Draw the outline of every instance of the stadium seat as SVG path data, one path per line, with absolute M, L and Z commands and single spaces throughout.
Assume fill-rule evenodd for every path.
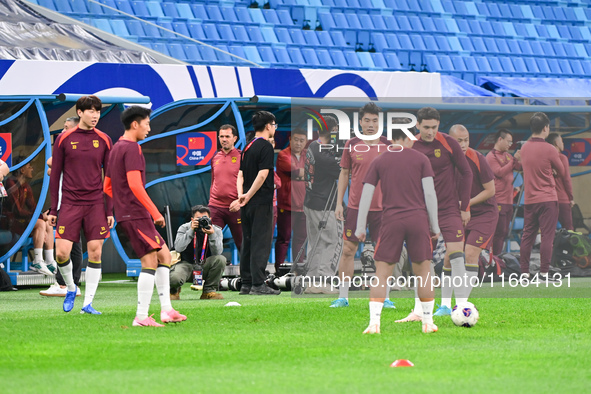
M 175 7 L 177 8 L 177 12 L 178 16 L 177 19 L 182 20 L 187 20 L 194 19 L 195 17 L 191 8 L 189 4 L 185 3 L 175 3 Z
M 224 21 L 231 22 L 239 22 L 239 21 L 236 15 L 234 8 L 230 7 L 220 7 L 220 12 L 222 16 Z
M 79 15 L 80 16 L 86 16 L 89 12 L 89 11 L 86 5 L 87 4 L 85 0 L 71 0 L 70 3 L 72 10 L 72 12 Z
M 171 22 L 166 21 L 162 19 L 157 22 L 158 25 L 162 27 L 167 30 L 160 29 L 161 31 L 160 33 L 162 37 L 170 40 L 174 40 L 177 41 L 181 39 L 175 34 L 170 31 L 174 31 L 173 27 Z
M 206 10 L 204 5 L 199 3 L 195 3 L 191 2 L 190 7 L 195 18 L 198 19 L 208 20 L 209 18 Z
M 266 23 L 261 9 L 257 8 L 248 8 L 248 11 L 251 17 L 252 21 L 259 24 L 263 24 Z
M 517 57 L 511 59 L 513 63 L 514 68 L 517 73 L 525 74 L 529 74 L 529 71 L 525 62 L 523 58 Z
M 168 50 L 168 46 L 166 44 L 160 43 L 152 43 L 151 45 L 154 50 L 163 54 L 167 56 L 171 56 Z
M 317 31 L 316 34 L 318 39 L 320 43 L 323 47 L 333 47 L 334 45 L 333 41 L 328 31 Z
M 298 29 L 290 29 L 289 32 L 293 43 L 301 46 L 305 46 L 306 44 L 305 37 L 304 39 L 303 31 Z
M 260 31 L 265 42 L 270 43 L 277 43 L 279 42 L 277 37 L 272 27 L 268 26 L 260 27 Z
M 333 63 L 337 68 L 342 69 L 346 69 L 350 68 L 345 57 L 341 50 L 331 50 L 330 54 L 333 61 Z
M 186 57 L 189 62 L 197 62 L 202 60 L 202 58 L 196 44 L 186 44 L 182 46 L 186 56 Z
M 292 62 L 288 52 L 286 48 L 282 47 L 274 47 L 273 50 L 275 57 L 280 64 L 285 65 L 291 65 Z
M 281 23 L 277 14 L 275 10 L 273 9 L 263 9 L 262 12 L 265 22 L 268 23 L 275 25 L 280 25 Z
M 377 68 L 381 69 L 385 69 L 389 68 L 383 54 L 379 52 L 373 52 L 375 53 L 370 53 L 371 56 L 374 64 Z
M 245 26 L 241 25 L 233 25 L 232 28 L 233 34 L 237 42 L 245 43 L 249 43 L 250 39 L 246 30 Z
M 294 24 L 293 20 L 292 20 L 291 16 L 287 10 L 277 10 L 277 15 L 280 21 L 280 25 L 287 26 L 293 26 Z
M 524 61 L 526 65 L 527 69 L 529 73 L 536 74 L 540 73 L 540 70 L 536 61 L 536 59 L 532 58 L 524 58 Z
M 206 40 L 207 38 L 203 30 L 202 24 L 200 23 L 188 23 L 187 26 L 192 38 L 199 40 Z
M 477 63 L 479 71 L 486 72 L 490 73 L 492 70 L 487 58 L 483 56 L 476 56 L 475 59 Z
M 178 10 L 175 4 L 171 2 L 162 2 L 161 4 L 162 10 L 165 16 L 168 17 L 175 18 L 179 18 L 179 15 Z
M 359 61 L 364 68 L 370 69 L 374 69 L 375 65 L 369 52 L 355 52 Z
M 464 59 L 462 56 L 450 56 L 450 59 L 453 65 L 454 70 L 463 72 L 468 71 L 465 64 Z
M 175 58 L 181 60 L 186 61 L 188 60 L 183 49 L 181 44 L 175 43 L 173 43 L 168 45 L 168 49 L 171 56 Z
M 288 52 L 292 61 L 292 64 L 302 66 L 300 65 L 305 65 L 305 63 L 304 59 L 300 50 L 300 48 L 294 48 L 296 47 L 292 48 L 288 48 Z
M 95 27 L 104 31 L 111 34 L 114 34 L 108 19 L 93 19 L 92 22 Z
M 142 22 L 135 20 L 126 20 L 125 23 L 127 27 L 127 29 L 132 36 L 140 37 L 144 37 L 146 35 L 142 26 Z
M 303 30 L 302 33 L 305 41 L 308 45 L 315 46 L 320 46 L 320 43 L 317 36 L 315 31 L 313 30 Z
M 128 38 L 130 37 L 130 33 L 129 33 L 125 23 L 123 20 L 117 19 L 112 19 L 108 22 L 110 22 L 113 33 L 119 37 Z
M 562 73 L 563 72 L 557 59 L 548 59 L 547 62 L 551 72 L 557 76 L 560 76 Z
M 390 52 L 392 53 L 388 53 L 384 54 L 384 57 L 388 65 L 388 68 L 395 70 L 402 70 L 403 68 L 402 64 L 396 53 Z
M 276 63 L 278 63 L 273 51 L 274 50 L 270 47 L 262 46 L 258 48 L 258 51 L 263 62 L 275 64 Z
M 570 60 L 563 59 L 559 59 L 558 62 L 560 67 L 561 73 L 562 74 L 570 75 L 574 74 L 573 70 L 569 61 Z
M 232 26 L 228 24 L 218 24 L 217 27 L 218 32 L 221 39 L 225 41 L 232 42 L 237 41 L 236 37 L 234 36 Z
M 314 49 L 308 48 L 301 48 L 301 53 L 307 65 L 314 67 L 316 67 L 320 65 L 319 59 L 318 58 Z
M 158 18 L 161 18 L 165 16 L 159 1 L 146 1 L 146 6 L 151 16 Z
M 236 16 L 239 22 L 249 24 L 253 23 L 251 16 L 247 9 L 243 7 L 236 7 L 235 10 Z
M 377 32 L 373 32 L 371 36 L 371 40 L 373 44 L 375 49 L 379 52 L 383 52 L 385 50 L 389 48 L 389 46 L 383 33 Z
M 536 59 L 535 59 L 540 73 L 543 74 L 545 74 L 547 76 L 553 73 L 551 71 L 549 66 L 547 60 L 543 58 L 538 58 Z
M 330 31 L 330 34 L 335 46 L 342 47 L 347 47 L 349 46 L 345 40 L 344 36 L 343 36 L 342 32 L 338 31 Z
M 428 55 L 426 56 L 425 57 L 425 61 L 427 69 L 430 72 L 439 72 L 443 69 L 442 68 L 436 55 Z
M 264 43 L 265 41 L 264 37 L 262 36 L 260 28 L 254 27 L 247 27 L 247 32 L 251 42 L 256 43 Z
M 211 23 L 203 23 L 202 26 L 204 32 L 207 39 L 211 41 L 220 41 L 221 39 L 215 24 Z
M 289 29 L 277 27 L 276 26 L 275 31 L 276 35 L 280 43 L 288 44 L 288 45 L 293 43 L 291 36 L 288 30 Z
M 147 2 L 135 0 L 137 1 L 132 1 L 131 4 L 135 14 L 135 16 L 142 17 L 142 18 L 149 17 L 151 16 L 146 5 L 146 3 Z M 94 3 L 89 3 L 92 4 Z
M 221 13 L 219 7 L 215 4 L 208 4 L 204 6 L 209 20 L 216 21 L 220 21 L 224 20 L 224 18 Z

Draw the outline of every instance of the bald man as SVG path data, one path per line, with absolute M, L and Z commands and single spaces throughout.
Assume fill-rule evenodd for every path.
M 466 157 L 472 173 L 472 182 L 470 194 L 470 205 L 471 218 L 464 230 L 465 234 L 465 240 L 464 249 L 466 265 L 466 281 L 477 276 L 479 267 L 478 262 L 480 254 L 483 249 L 490 249 L 494 235 L 498 218 L 498 211 L 495 197 L 494 174 L 485 157 L 477 151 L 469 147 L 469 132 L 465 126 L 457 124 L 451 127 L 449 135 L 458 142 Z M 440 308 L 436 311 L 435 315 L 440 316 L 451 314 L 451 298 L 453 289 L 449 278 L 443 278 L 442 289 L 442 303 Z M 451 266 L 447 255 L 444 264 L 443 276 L 451 274 Z M 469 297 L 472 287 L 466 282 Z

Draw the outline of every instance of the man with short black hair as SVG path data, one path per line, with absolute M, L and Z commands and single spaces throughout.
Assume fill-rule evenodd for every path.
M 386 138 L 378 134 L 381 126 L 379 121 L 381 109 L 373 102 L 369 102 L 359 109 L 359 123 L 363 135 L 372 136 L 373 140 L 364 140 L 355 136 L 346 142 L 340 165 L 341 169 L 338 184 L 338 191 L 335 213 L 337 221 L 344 221 L 344 228 L 342 236 L 344 240 L 343 251 L 339 264 L 339 276 L 342 282 L 339 289 L 339 297 L 329 305 L 334 308 L 348 306 L 348 297 L 350 281 L 354 276 L 354 257 L 358 249 L 359 241 L 355 234 L 359 204 L 363 187 L 363 181 L 371 163 L 385 151 L 390 143 Z M 372 241 L 376 241 L 380 230 L 382 214 L 382 198 L 381 187 L 377 184 L 368 216 L 368 227 Z M 349 189 L 346 218 L 344 215 L 343 200 L 346 190 Z M 390 309 L 395 307 L 386 294 L 385 306 Z
M 304 149 L 307 141 L 306 131 L 300 128 L 294 128 L 291 133 L 289 146 L 280 152 L 277 157 L 276 172 L 281 181 L 281 187 L 277 191 L 277 205 L 278 209 L 277 230 L 277 239 L 275 245 L 275 267 L 277 271 L 286 258 L 291 236 L 293 229 L 292 250 L 292 259 L 295 259 L 306 239 L 306 220 L 303 208 L 305 193 L 305 184 L 304 179 L 306 150 Z M 293 261 L 295 265 L 302 261 Z M 299 259 L 303 260 L 305 254 Z
M 521 171 L 522 167 L 520 162 L 521 158 L 521 153 L 519 149 L 513 156 L 507 152 L 513 144 L 513 135 L 508 129 L 499 129 L 495 135 L 495 144 L 493 149 L 486 156 L 487 161 L 494 173 L 495 195 L 499 217 L 492 245 L 492 252 L 496 255 L 503 253 L 503 246 L 508 234 L 513 212 L 513 191 L 514 171 Z
M 540 277 L 543 281 L 553 279 L 548 275 L 552 253 L 553 242 L 558 219 L 558 198 L 556 190 L 556 183 L 552 172 L 556 172 L 559 178 L 565 178 L 566 174 L 558 152 L 552 145 L 546 143 L 545 139 L 550 133 L 550 121 L 546 113 L 538 112 L 530 118 L 530 128 L 533 136 L 523 145 L 521 154 L 524 177 L 524 225 L 520 249 L 520 262 L 522 275 L 529 278 L 529 267 L 532 248 L 539 229 L 541 231 L 540 259 L 541 257 Z
M 156 286 L 161 306 L 160 320 L 165 323 L 186 321 L 186 316 L 182 315 L 172 308 L 170 297 L 169 279 L 171 259 L 170 251 L 154 225 L 165 227 L 165 220 L 148 195 L 145 189 L 145 160 L 138 142 L 145 139 L 150 131 L 150 109 L 138 106 L 131 106 L 121 113 L 121 120 L 125 128 L 125 133 L 114 146 L 110 158 L 110 165 L 105 177 L 104 192 L 113 198 L 118 227 L 126 233 L 134 251 L 140 259 L 142 268 L 138 280 L 138 299 L 136 315 L 132 323 L 133 326 L 164 327 L 149 315 L 149 309 L 154 288 Z
M 564 143 L 561 136 L 557 133 L 550 133 L 546 139 L 546 141 L 555 147 L 559 153 L 560 159 L 565 169 L 565 178 L 557 178 L 555 173 L 555 178 L 558 201 L 559 213 L 558 220 L 562 227 L 568 230 L 574 230 L 572 215 L 572 208 L 575 204 L 573 194 L 569 163 L 567 156 L 562 153 L 564 150 Z
M 472 172 L 465 156 L 458 142 L 447 134 L 439 132 L 440 114 L 434 107 L 423 107 L 417 113 L 417 127 L 420 133 L 418 140 L 414 143 L 413 148 L 426 155 L 431 163 L 434 174 L 434 181 L 438 204 L 438 218 L 441 234 L 446 244 L 446 253 L 449 257 L 452 270 L 443 273 L 453 277 L 466 278 L 466 272 L 464 251 L 464 228 L 470 220 L 470 192 L 472 184 Z M 398 320 L 397 322 L 419 321 L 421 314 L 421 304 L 418 297 L 415 297 L 415 309 L 404 319 Z M 469 291 L 467 286 L 460 286 L 456 291 L 456 299 L 458 303 L 467 301 Z
M 237 179 L 237 187 L 238 199 L 231 203 L 230 210 L 236 212 L 241 209 L 241 215 L 243 235 L 243 242 L 240 263 L 240 273 L 243 283 L 239 294 L 246 295 L 278 295 L 280 291 L 272 289 L 264 283 L 266 279 L 265 271 L 270 254 L 273 235 L 274 155 L 274 151 L 269 139 L 273 137 L 277 128 L 276 118 L 272 113 L 265 111 L 257 111 L 252 118 L 252 123 L 255 133 L 255 138 L 247 144 L 241 155 L 240 169 Z
M 241 251 L 242 239 L 242 232 L 240 211 L 234 212 L 230 211 L 230 204 L 238 198 L 236 187 L 236 182 L 240 168 L 240 161 L 241 151 L 234 146 L 238 138 L 238 132 L 234 126 L 229 124 L 225 124 L 220 127 L 218 138 L 220 142 L 221 148 L 214 156 L 211 161 L 211 178 L 210 197 L 208 206 L 211 212 L 212 222 L 216 225 L 223 229 L 226 224 L 229 227 L 237 249 Z
M 89 260 L 85 275 L 86 281 L 84 303 L 81 313 L 101 314 L 91 306 L 101 275 L 101 257 L 104 240 L 110 236 L 110 229 L 114 225 L 113 204 L 110 197 L 103 193 L 103 176 L 108 170 L 109 156 L 112 146 L 111 137 L 95 128 L 99 120 L 102 107 L 102 101 L 97 96 L 82 96 L 76 103 L 76 112 L 80 119 L 78 126 L 61 133 L 56 139 L 53 149 L 50 188 L 51 206 L 47 221 L 53 226 L 57 225 L 56 240 L 56 260 L 67 287 L 67 291 L 63 306 L 63 311 L 68 312 L 73 309 L 77 288 L 74 282 L 70 257 L 73 243 L 80 241 L 80 229 L 84 228 Z M 63 173 L 61 201 L 58 220 L 58 206 L 61 177 Z
M 322 128 L 318 130 L 319 138 L 308 146 L 305 164 L 305 176 L 306 194 L 304 202 L 304 212 L 306 217 L 307 239 L 307 263 L 308 271 L 303 273 L 310 277 L 326 277 L 333 276 L 337 269 L 342 250 L 343 223 L 336 220 L 334 213 L 336 206 L 337 187 L 336 183 L 340 170 L 338 157 L 334 150 L 321 149 L 323 145 L 331 144 L 331 133 L 338 132 L 338 122 L 333 116 L 324 116 L 327 125 L 327 129 Z M 326 292 L 325 288 L 308 287 L 313 291 Z M 295 272 L 302 274 L 300 268 L 296 266 Z
M 203 291 L 200 299 L 223 299 L 222 295 L 216 292 L 220 280 L 224 272 L 226 261 L 222 255 L 223 249 L 223 238 L 222 229 L 214 224 L 207 226 L 201 225 L 200 220 L 207 222 L 201 218 L 210 218 L 210 209 L 202 205 L 198 205 L 191 208 L 191 220 L 179 227 L 174 244 L 176 251 L 181 255 L 181 261 L 173 265 L 170 274 L 170 291 L 172 299 L 179 299 L 182 285 L 192 279 L 195 265 L 200 264 L 202 269 L 203 281 Z M 207 243 L 203 242 L 207 234 Z

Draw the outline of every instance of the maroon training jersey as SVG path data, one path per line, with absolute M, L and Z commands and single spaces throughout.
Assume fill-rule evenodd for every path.
M 289 145 L 287 148 L 279 152 L 276 163 L 276 172 L 281 180 L 281 188 L 277 190 L 277 205 L 279 209 L 297 212 L 303 212 L 303 206 L 306 192 L 304 178 L 300 176 L 300 169 L 304 169 L 305 165 L 306 151 L 305 149 L 300 153 L 299 158 L 293 153 Z
M 560 153 L 559 157 L 564 167 L 565 171 L 565 178 L 558 178 L 558 176 L 555 176 L 555 180 L 558 200 L 559 203 L 569 203 L 574 200 L 572 188 L 572 183 L 570 173 L 570 169 L 568 159 L 566 155 Z
M 56 139 L 53 149 L 52 170 L 50 179 L 51 215 L 56 215 L 59 197 L 60 179 L 63 172 L 62 189 L 62 204 L 83 205 L 106 204 L 106 215 L 111 217 L 113 208 L 111 198 L 103 194 L 103 171 L 108 172 L 109 153 L 112 147 L 112 142 L 109 136 L 95 128 L 91 130 L 84 130 L 76 127 L 59 135 Z
M 428 159 L 422 154 L 411 149 L 405 149 L 400 152 L 386 152 L 375 159 L 371 164 L 363 181 L 376 186 L 380 181 L 382 192 L 382 202 L 384 215 L 394 215 L 398 218 L 414 215 L 419 211 L 427 213 L 422 183 L 422 179 L 428 177 L 434 177 L 434 172 Z
M 461 200 L 461 210 L 466 211 L 469 207 L 470 193 L 472 182 L 472 173 L 466 158 L 459 144 L 455 139 L 444 133 L 438 132 L 432 142 L 424 142 L 418 134 L 418 140 L 414 143 L 413 148 L 427 156 L 430 162 L 435 175 L 434 180 L 435 188 L 437 196 L 439 213 L 452 211 L 458 211 L 459 203 Z M 458 181 L 459 189 L 456 186 L 456 169 L 461 177 Z
M 514 180 L 513 171 L 521 171 L 521 165 L 517 159 L 507 152 L 503 152 L 493 149 L 487 154 L 486 158 L 495 176 L 495 197 L 498 204 L 513 204 L 513 182 Z
M 560 159 L 559 154 L 555 147 L 548 143 L 543 139 L 539 137 L 533 137 L 522 146 L 521 154 L 524 177 L 524 200 L 525 204 L 531 204 L 554 201 L 558 201 L 555 183 L 555 179 L 552 170 L 554 169 L 558 175 L 558 178 L 564 178 L 565 174 L 565 169 Z
M 218 151 L 212 159 L 211 164 L 211 183 L 209 205 L 224 208 L 229 208 L 230 204 L 238 198 L 237 189 L 237 178 L 240 167 L 241 150 L 234 148 L 226 154 L 223 150 Z
M 145 188 L 145 160 L 140 145 L 136 142 L 124 139 L 119 139 L 112 149 L 107 177 L 111 178 L 112 190 L 115 213 L 115 217 L 118 222 L 141 219 L 151 219 L 150 213 L 141 203 L 133 193 L 129 185 L 127 178 L 127 173 L 131 171 L 140 171 L 142 178 L 142 182 Z
M 469 147 L 466 154 L 473 176 L 470 198 L 473 198 L 484 190 L 483 184 L 494 181 L 494 174 L 485 157 L 479 152 Z M 474 217 L 484 213 L 493 212 L 493 213 L 498 212 L 497 203 L 494 196 L 479 204 L 470 207 L 471 216 Z
M 364 178 L 371 164 L 377 157 L 386 152 L 390 143 L 387 138 L 382 136 L 377 144 L 373 145 L 366 144 L 365 141 L 357 137 L 351 138 L 346 144 L 342 156 L 340 166 L 350 171 L 351 182 L 349 190 L 348 208 L 358 209 L 362 191 Z M 382 192 L 380 186 L 377 184 L 369 211 L 382 211 Z

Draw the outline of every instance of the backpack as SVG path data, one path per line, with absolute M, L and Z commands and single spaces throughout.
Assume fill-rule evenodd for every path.
M 506 269 L 506 265 L 503 259 L 497 256 L 491 255 L 488 250 L 483 250 L 479 257 L 479 276 L 481 280 L 487 282 L 492 280 L 492 282 L 501 281 L 503 276 Z
M 14 290 L 10 277 L 3 268 L 0 268 L 0 291 L 10 291 Z
M 517 275 L 517 276 L 521 275 L 521 269 L 519 259 L 516 255 L 509 253 L 505 253 L 498 256 L 500 258 L 504 261 L 505 267 L 504 272 L 505 278 L 509 278 L 513 274 Z
M 562 273 L 571 273 L 572 276 L 591 276 L 591 240 L 581 233 L 564 229 L 556 230 L 553 246 L 553 250 L 551 264 L 552 266 L 560 269 Z

